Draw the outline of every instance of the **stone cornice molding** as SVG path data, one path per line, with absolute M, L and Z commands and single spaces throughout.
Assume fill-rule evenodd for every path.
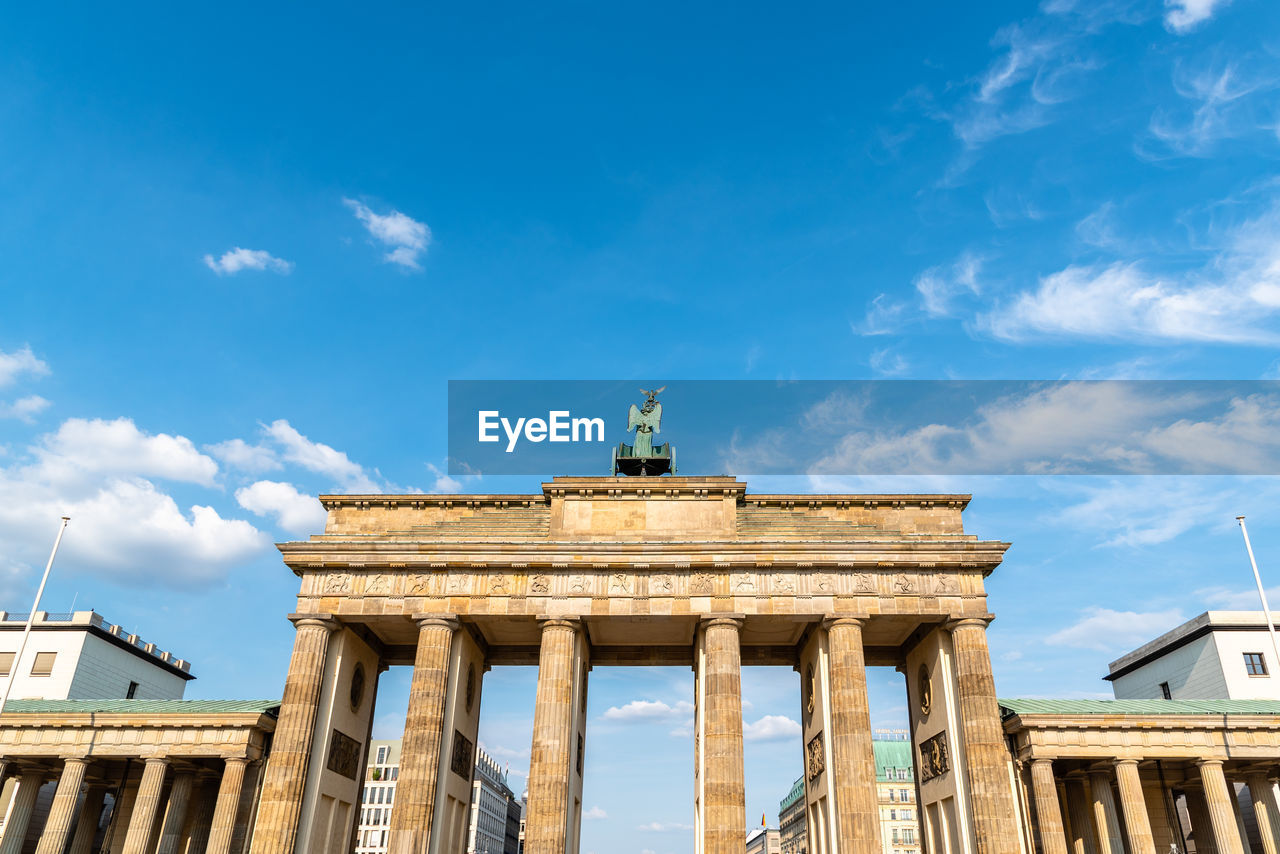
M 543 484 L 543 494 L 409 495 L 381 494 L 327 494 L 319 496 L 320 503 L 329 511 L 346 507 L 358 509 L 387 508 L 465 507 L 531 508 L 549 506 L 551 498 L 633 498 L 714 499 L 735 498 L 748 507 L 810 508 L 833 507 L 842 509 L 856 507 L 944 507 L 962 510 L 971 502 L 971 494 L 746 494 L 746 483 L 729 478 L 687 479 L 683 478 L 565 478 Z

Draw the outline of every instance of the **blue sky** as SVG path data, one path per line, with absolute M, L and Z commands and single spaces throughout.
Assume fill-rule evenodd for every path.
M 29 4 L 5 9 L 0 42 L 0 585 L 13 610 L 24 610 L 63 509 L 75 516 L 46 599 L 49 609 L 88 605 L 195 663 L 190 696 L 279 696 L 293 631 L 282 618 L 297 587 L 270 544 L 313 531 L 320 518 L 308 495 L 341 490 L 536 490 L 538 479 L 443 476 L 447 379 L 1111 378 L 1273 379 L 1280 375 L 1280 18 L 1264 0 L 1047 0 L 1043 3 L 670 6 L 221 5 L 216 9 Z M 928 478 L 896 481 L 794 477 L 751 480 L 753 489 L 945 489 L 975 493 L 968 530 L 1015 544 L 989 584 L 998 618 L 990 634 L 1001 694 L 1099 695 L 1107 662 L 1131 645 L 1209 606 L 1250 606 L 1248 572 L 1233 515 L 1248 513 L 1264 572 L 1280 564 L 1273 478 Z M 689 852 L 691 761 L 682 726 L 692 687 L 688 672 L 598 670 L 594 675 L 585 852 Z M 748 671 L 748 816 L 773 815 L 800 767 L 792 673 Z M 519 775 L 527 766 L 532 670 L 488 674 L 482 740 Z M 873 674 L 877 722 L 901 720 L 901 683 L 893 672 Z M 378 725 L 385 734 L 403 712 L 405 672 L 385 676 Z

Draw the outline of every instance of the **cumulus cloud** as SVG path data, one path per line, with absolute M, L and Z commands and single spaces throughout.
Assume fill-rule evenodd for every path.
M 310 471 L 331 477 L 347 491 L 353 493 L 381 493 L 385 489 L 358 464 L 353 461 L 344 453 L 322 443 L 312 441 L 295 429 L 287 420 L 279 419 L 266 426 L 265 433 L 280 446 L 283 459 Z
M 1164 19 L 1166 27 L 1171 31 L 1180 34 L 1185 33 L 1207 20 L 1218 10 L 1226 6 L 1230 0 L 1165 0 L 1166 11 Z
M 779 715 L 766 715 L 753 723 L 744 723 L 743 736 L 745 741 L 759 742 L 785 740 L 801 737 L 801 728 L 799 723 L 785 716 Z
M 11 353 L 0 351 L 0 388 L 11 384 L 23 375 L 34 376 L 43 376 L 49 373 L 49 366 L 34 354 L 29 345 L 25 345 L 23 348 Z
M 214 460 L 200 453 L 188 438 L 161 433 L 148 434 L 138 428 L 131 419 L 122 417 L 113 420 L 72 418 L 62 423 L 56 432 L 43 437 L 33 451 L 39 462 L 41 476 L 50 482 L 59 483 L 96 479 L 102 476 L 154 477 L 212 487 L 218 467 Z
M 694 709 L 693 704 L 685 701 L 680 701 L 673 705 L 660 701 L 634 700 L 621 707 L 611 707 L 602 714 L 602 719 L 625 722 L 646 721 L 663 722 L 682 719 L 692 716 Z
M 344 198 L 343 203 L 351 209 L 373 239 L 389 248 L 383 256 L 384 261 L 412 270 L 420 270 L 419 258 L 429 249 L 432 237 L 428 226 L 397 210 L 393 210 L 386 214 L 377 214 L 362 202 Z
M 318 533 L 324 530 L 327 514 L 315 495 L 304 494 L 290 483 L 262 480 L 237 490 L 235 496 L 240 506 L 260 516 L 274 517 L 281 528 L 294 534 L 305 534 Z
M 1175 627 L 1185 620 L 1181 611 L 1173 609 L 1147 612 L 1119 611 L 1103 607 L 1095 606 L 1085 610 L 1081 618 L 1071 625 L 1048 636 L 1045 641 L 1049 645 L 1077 647 L 1101 651 L 1122 651 L 1134 648 Z
M 184 509 L 149 478 L 158 478 L 211 487 L 218 468 L 213 460 L 199 453 L 189 439 L 181 436 L 145 433 L 127 418 L 112 421 L 69 419 L 54 432 L 41 437 L 24 457 L 0 469 L 0 541 L 6 542 L 6 561 L 30 568 L 43 561 L 48 546 L 46 535 L 59 515 L 71 515 L 72 524 L 63 543 L 62 564 L 67 571 L 91 572 L 125 585 L 154 585 L 170 588 L 199 588 L 220 582 L 232 567 L 263 552 L 270 540 L 247 521 L 223 517 L 214 507 L 197 503 Z
M 1041 337 L 1134 340 L 1156 343 L 1199 342 L 1273 346 L 1280 342 L 1273 320 L 1280 310 L 1280 206 L 1273 205 L 1267 212 L 1227 233 L 1222 250 L 1200 269 L 1161 274 L 1142 261 L 1118 261 L 1104 266 L 1071 266 L 1041 278 L 1037 287 L 1018 293 L 1014 298 L 978 316 L 975 328 L 1007 341 L 1023 341 Z
M 607 818 L 607 812 L 598 806 L 593 806 L 583 813 L 583 818 L 587 820 L 601 820 Z
M 246 270 L 257 271 L 267 271 L 287 275 L 293 270 L 293 263 L 280 259 L 263 250 L 254 250 L 236 247 L 217 258 L 210 254 L 203 255 L 203 260 L 206 266 L 220 276 L 234 275 Z
M 218 443 L 204 446 L 204 450 L 228 466 L 252 474 L 281 469 L 282 464 L 271 449 L 258 445 L 252 445 L 241 439 L 237 438 Z
M 0 418 L 10 418 L 20 420 L 26 423 L 34 423 L 36 415 L 48 408 L 52 404 L 46 399 L 37 395 L 31 395 L 19 399 L 11 403 L 0 402 Z

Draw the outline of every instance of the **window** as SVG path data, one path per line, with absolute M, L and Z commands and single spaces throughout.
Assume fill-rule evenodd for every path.
M 136 692 L 140 684 L 130 680 L 126 694 L 126 699 L 134 699 L 136 695 Z
M 1172 699 L 1171 690 L 1168 682 L 1163 682 L 1159 685 L 1162 697 L 1162 698 L 1168 700 Z
M 12 668 L 15 653 L 10 652 L 0 653 L 0 676 L 8 676 Z
M 386 757 L 388 748 L 385 746 L 380 746 L 377 751 L 376 764 L 380 765 L 385 764 Z
M 47 676 L 51 675 L 56 657 L 56 652 L 41 652 L 36 654 L 34 662 L 31 671 L 31 676 Z
M 1268 674 L 1263 653 L 1255 653 L 1247 652 L 1243 654 L 1247 673 L 1251 676 L 1267 676 Z

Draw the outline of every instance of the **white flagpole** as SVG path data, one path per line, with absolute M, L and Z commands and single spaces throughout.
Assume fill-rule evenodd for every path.
M 1275 656 L 1274 662 L 1276 667 L 1280 668 L 1280 643 L 1277 639 L 1277 635 L 1268 602 L 1251 545 L 1245 522 L 1245 516 L 1241 515 L 1236 517 L 1241 528 L 1261 601 L 1264 615 L 1270 635 Z
M 10 669 L 8 680 L 0 697 L 0 714 L 2 714 L 9 698 L 12 688 L 18 677 L 21 660 L 48 578 L 62 538 L 70 517 L 63 516 L 56 538 L 32 607 L 28 615 L 19 646 Z

